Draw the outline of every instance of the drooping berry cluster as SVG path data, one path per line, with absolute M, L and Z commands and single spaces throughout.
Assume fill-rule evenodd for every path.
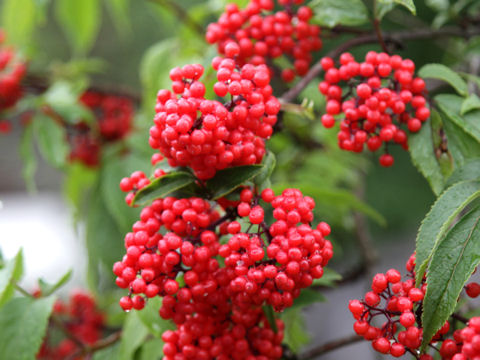
M 271 304 L 278 312 L 290 306 L 303 288 L 310 286 L 313 280 L 322 276 L 324 267 L 332 256 L 331 243 L 324 238 L 330 231 L 328 224 L 320 223 L 315 230 L 309 225 L 313 219 L 314 200 L 303 196 L 299 190 L 288 189 L 276 197 L 271 189 L 266 189 L 259 195 L 249 188 L 241 190 L 240 200 L 235 207 L 227 206 L 221 215 L 211 203 L 200 198 L 179 199 L 172 197 L 157 200 L 142 210 L 140 219 L 125 237 L 126 254 L 121 262 L 116 262 L 113 269 L 118 287 L 129 289 L 129 295 L 121 298 L 120 304 L 124 310 L 143 309 L 146 299 L 158 296 L 164 297 L 158 314 L 165 319 L 172 319 L 177 326 L 176 331 L 164 333 L 166 359 L 280 359 L 283 323 L 278 322 L 279 331 L 275 334 L 262 311 L 262 305 Z M 265 221 L 262 203 L 271 204 L 275 221 L 269 226 Z
M 131 205 L 137 191 L 141 189 L 150 184 L 150 179 L 146 176 L 144 172 L 140 171 L 134 171 L 130 177 L 126 177 L 121 179 L 120 184 L 120 188 L 122 191 L 127 193 L 125 200 L 128 205 Z M 155 172 L 155 177 L 159 177 L 164 174 L 163 170 L 159 169 Z
M 245 9 L 241 9 L 235 4 L 229 4 L 217 22 L 209 25 L 207 29 L 206 38 L 209 43 L 217 44 L 219 53 L 230 57 L 234 57 L 238 64 L 243 65 L 248 63 L 256 65 L 263 64 L 270 64 L 272 59 L 285 56 L 293 60 L 293 68 L 282 69 L 282 77 L 284 81 L 292 81 L 296 75 L 302 76 L 306 74 L 312 60 L 312 52 L 320 50 L 322 46 L 322 42 L 320 38 L 320 28 L 309 23 L 313 14 L 312 10 L 307 6 L 301 6 L 295 11 L 293 6 L 302 4 L 303 0 L 297 0 L 277 1 L 283 8 L 282 10 L 274 11 L 275 4 L 273 0 L 251 0 Z
M 353 56 L 349 53 L 343 53 L 340 57 L 340 67 L 335 67 L 334 61 L 330 58 L 322 58 L 322 66 L 325 72 L 325 78 L 319 85 L 319 91 L 327 97 L 326 112 L 322 117 L 322 124 L 328 128 L 334 127 L 336 115 L 343 114 L 338 135 L 339 147 L 347 151 L 362 152 L 365 146 L 372 152 L 378 150 L 384 145 L 384 153 L 379 160 L 381 165 L 387 167 L 393 165 L 394 160 L 388 149 L 389 144 L 398 144 L 407 149 L 407 133 L 401 128 L 406 128 L 411 132 L 419 131 L 423 122 L 429 118 L 430 112 L 426 104 L 426 92 L 424 79 L 414 76 L 415 68 L 413 61 L 404 59 L 397 55 L 390 56 L 385 53 L 378 53 L 371 51 L 366 54 L 365 62 L 356 62 Z
M 72 126 L 67 124 L 67 136 L 71 149 L 69 157 L 70 161 L 79 161 L 88 166 L 93 167 L 99 166 L 102 145 L 105 143 L 114 142 L 124 138 L 131 130 L 134 112 L 132 101 L 125 97 L 101 93 L 94 91 L 86 91 L 80 98 L 80 102 L 92 111 L 97 121 L 93 124 L 89 124 L 84 121 Z
M 53 314 L 58 317 L 63 323 L 66 329 L 79 340 L 86 345 L 92 345 L 101 339 L 104 326 L 104 315 L 98 310 L 94 298 L 88 294 L 81 292 L 77 292 L 71 295 L 69 303 L 65 303 L 59 300 L 54 304 Z M 81 349 L 75 342 L 68 338 L 55 342 L 54 338 L 47 331 L 47 335 L 37 355 L 37 359 L 52 360 L 60 360 L 68 358 Z
M 5 38 L 4 32 L 0 29 L 0 114 L 4 111 L 14 106 L 22 96 L 22 88 L 20 83 L 26 72 L 26 64 L 18 55 L 14 49 L 4 44 Z M 0 133 L 8 133 L 11 128 L 11 123 L 7 120 L 0 119 Z
M 216 94 L 222 97 L 230 95 L 230 100 L 223 104 L 217 101 L 205 99 L 205 85 L 199 80 L 204 70 L 201 65 L 186 65 L 182 68 L 174 68 L 170 73 L 173 92 L 166 90 L 160 90 L 157 97 L 156 114 L 154 120 L 155 125 L 151 127 L 149 141 L 152 148 L 157 149 L 166 157 L 171 166 L 190 166 L 198 178 L 204 180 L 213 177 L 218 170 L 233 166 L 260 163 L 265 153 L 264 140 L 272 135 L 272 126 L 275 124 L 280 107 L 278 100 L 273 96 L 268 69 L 263 65 L 256 66 L 247 64 L 239 68 L 233 59 L 214 58 L 212 65 L 217 72 L 217 82 L 214 87 Z
M 421 324 L 422 301 L 425 295 L 426 285 L 424 280 L 420 287 L 416 287 L 414 278 L 415 256 L 414 253 L 407 262 L 406 267 L 409 274 L 408 279 L 403 282 L 400 272 L 394 269 L 388 270 L 385 274 L 381 273 L 375 275 L 372 282 L 372 291 L 367 292 L 363 300 L 350 300 L 349 309 L 356 320 L 354 324 L 354 331 L 368 341 L 372 341 L 372 347 L 378 352 L 396 357 L 400 357 L 408 352 L 421 360 L 433 360 L 433 356 L 428 354 L 420 354 L 419 350 L 422 340 L 423 331 Z M 436 344 L 432 348 L 437 349 L 441 359 L 451 359 L 459 350 L 461 345 L 458 339 L 458 331 L 454 332 L 454 340 L 445 337 L 450 330 L 450 323 L 447 321 L 431 340 L 431 344 Z
M 461 330 L 457 336 L 459 342 L 461 341 L 463 344 L 460 352 L 456 354 L 452 357 L 452 360 L 476 360 L 480 358 L 480 317 L 473 317 L 468 321 L 468 326 Z

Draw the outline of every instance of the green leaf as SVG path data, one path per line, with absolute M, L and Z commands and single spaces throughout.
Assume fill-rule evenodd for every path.
M 35 356 L 41 344 L 47 328 L 47 322 L 53 307 L 55 301 L 54 297 L 35 299 L 27 297 L 13 299 L 3 306 L 0 310 L 0 329 L 2 329 L 2 335 L 0 338 L 0 358 L 12 360 L 26 360 L 35 359 Z
M 63 192 L 65 196 L 70 202 L 73 207 L 74 215 L 76 218 L 81 213 L 82 205 L 86 205 L 86 198 L 85 194 L 89 191 L 96 181 L 98 175 L 98 171 L 87 166 L 80 162 L 74 162 L 69 164 L 66 170 L 65 178 L 63 184 Z
M 57 20 L 63 29 L 70 41 L 73 49 L 76 54 L 85 54 L 93 45 L 100 26 L 101 16 L 101 4 L 99 0 L 62 0 L 55 2 L 55 15 Z
M 464 130 L 468 134 L 473 137 L 476 141 L 480 143 L 480 126 L 477 119 L 480 112 L 471 113 L 461 117 L 460 113 L 455 111 L 457 109 L 461 106 L 463 99 L 455 95 L 447 94 L 442 94 L 435 97 L 435 100 L 443 113 L 453 122 Z
M 467 281 L 480 262 L 480 208 L 476 208 L 464 216 L 448 233 L 433 254 L 430 267 L 427 273 L 427 288 L 423 304 L 422 322 L 423 332 L 422 348 L 425 349 L 433 336 L 442 326 L 455 309 L 459 295 Z
M 337 282 L 341 280 L 342 276 L 337 272 L 330 268 L 324 268 L 323 271 L 324 271 L 322 277 L 318 279 L 314 279 L 313 284 L 313 286 L 335 287 Z
M 21 157 L 23 162 L 22 174 L 27 187 L 28 191 L 33 192 L 36 190 L 35 179 L 35 174 L 37 166 L 37 161 L 35 153 L 33 136 L 34 134 L 33 130 L 33 126 L 31 123 L 26 126 L 22 135 L 19 151 Z
M 129 30 L 131 30 L 130 11 L 130 0 L 107 0 L 107 8 L 118 32 L 124 36 L 128 34 Z
M 442 80 L 450 84 L 460 95 L 464 96 L 468 96 L 468 87 L 465 81 L 455 72 L 443 64 L 433 63 L 431 64 L 426 64 L 418 71 L 418 75 L 423 78 L 432 78 Z
M 320 24 L 329 27 L 333 27 L 336 25 L 352 26 L 361 25 L 369 21 L 368 13 L 367 9 L 361 0 L 337 1 L 339 0 L 314 0 L 308 5 L 313 9 L 315 20 Z
M 275 314 L 272 306 L 270 305 L 264 305 L 262 308 L 272 330 L 276 333 L 278 332 L 278 328 L 277 326 Z
M 46 297 L 49 296 L 69 281 L 71 277 L 73 272 L 71 268 L 70 270 L 63 275 L 59 280 L 52 284 L 50 284 L 46 282 L 42 279 L 41 278 L 38 280 L 38 284 L 40 288 L 42 297 Z
M 247 165 L 243 166 L 232 167 L 218 171 L 214 177 L 206 182 L 206 187 L 210 194 L 212 199 L 215 200 L 228 194 L 246 182 L 261 174 L 265 167 L 262 165 Z
M 138 348 L 144 343 L 149 332 L 139 317 L 138 313 L 135 311 L 131 311 L 126 317 L 123 329 L 121 341 L 120 343 L 119 360 L 130 360 L 134 358 L 133 356 Z
M 419 132 L 409 135 L 409 151 L 413 163 L 426 179 L 429 183 L 433 191 L 436 195 L 440 194 L 444 186 L 445 179 L 444 179 L 440 165 L 435 154 L 431 122 L 428 122 L 423 124 Z M 432 118 L 441 116 L 434 109 L 432 112 Z
M 69 152 L 69 146 L 66 140 L 66 135 L 63 127 L 55 122 L 54 120 L 47 116 L 42 114 L 39 114 L 33 118 L 33 122 L 37 137 L 37 141 L 40 152 L 46 161 L 52 166 L 56 168 L 60 168 L 63 167 L 67 159 Z
M 321 302 L 325 302 L 326 300 L 325 296 L 322 294 L 317 290 L 309 288 L 305 289 L 303 289 L 300 294 L 294 301 L 292 308 L 303 308 L 306 306 L 316 303 Z
M 133 200 L 132 204 L 145 204 L 159 198 L 164 197 L 173 192 L 194 184 L 195 178 L 188 172 L 177 171 L 177 172 L 170 173 L 154 180 L 147 186 L 137 192 Z
M 476 94 L 472 93 L 463 101 L 461 108 L 460 114 L 463 115 L 473 110 L 477 110 L 480 109 L 480 99 Z
M 16 45 L 24 46 L 28 45 L 32 38 L 32 33 L 34 29 L 35 25 L 36 12 L 34 0 L 4 0 L 1 11 L 2 15 L 2 26 L 6 33 L 8 41 Z
M 416 7 L 413 0 L 394 0 L 395 2 L 396 3 L 405 7 L 414 15 L 416 15 Z
M 431 209 L 422 222 L 416 240 L 416 265 L 415 272 L 417 285 L 422 279 L 429 262 L 439 243 L 455 218 L 469 203 L 480 196 L 480 181 L 464 181 L 456 184 L 445 190 L 433 205 Z
M 265 188 L 267 186 L 263 186 L 269 181 L 269 179 L 275 168 L 276 163 L 276 159 L 274 154 L 270 151 L 268 151 L 263 160 L 262 163 L 263 168 L 261 172 L 256 176 L 255 175 L 254 181 L 259 187 L 261 189 Z
M 110 346 L 95 352 L 93 356 L 92 360 L 105 360 L 118 359 L 119 355 L 118 356 L 119 352 L 120 346 L 118 343 L 111 346 Z
M 20 249 L 16 256 L 12 259 L 6 262 L 5 266 L 0 270 L 0 307 L 4 304 L 13 296 L 14 292 L 14 287 L 13 283 L 19 281 L 23 273 L 23 251 Z
M 140 360 L 159 360 L 163 358 L 163 346 L 164 344 L 162 340 L 154 338 L 148 341 L 142 346 L 140 354 Z
M 285 325 L 284 336 L 284 342 L 294 353 L 298 353 L 302 347 L 310 342 L 310 335 L 306 332 L 307 326 L 306 328 L 305 320 L 300 308 L 294 308 L 296 309 L 289 308 L 284 311 L 280 316 L 283 321 Z
M 142 322 L 146 326 L 150 333 L 160 339 L 164 331 L 168 329 L 172 329 L 173 324 L 169 321 L 162 319 L 158 314 L 159 309 L 161 308 L 162 302 L 162 298 L 158 297 L 148 299 L 145 307 L 142 311 L 138 311 L 137 315 Z
M 389 12 L 395 8 L 396 4 L 393 0 L 389 0 L 391 1 L 387 1 L 377 2 L 375 10 L 375 16 L 378 20 L 382 20 L 385 15 Z
M 453 174 L 448 178 L 447 185 L 448 186 L 452 185 L 461 181 L 474 180 L 480 180 L 480 158 L 476 158 L 474 159 L 470 159 L 465 162 L 463 166 L 455 170 Z

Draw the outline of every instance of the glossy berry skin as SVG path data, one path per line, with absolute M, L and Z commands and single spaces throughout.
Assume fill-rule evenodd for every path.
M 387 146 L 398 145 L 408 149 L 408 140 L 407 131 L 411 133 L 418 132 L 423 124 L 430 116 L 430 111 L 426 104 L 426 92 L 424 80 L 414 76 L 415 67 L 412 61 L 396 55 L 391 56 L 385 53 L 377 53 L 370 50 L 366 55 L 364 62 L 356 62 L 353 56 L 348 53 L 341 54 L 339 67 L 335 67 L 334 60 L 325 57 L 321 62 L 325 75 L 324 80 L 319 85 L 319 90 L 326 98 L 326 112 L 321 119 L 323 125 L 327 128 L 333 127 L 335 123 L 335 116 L 342 118 L 338 135 L 338 144 L 341 149 L 354 152 L 362 152 L 365 147 L 372 152 L 376 151 L 383 147 L 385 152 L 379 159 L 380 164 L 385 167 L 393 166 L 394 159 L 388 152 Z M 342 95 L 343 87 L 347 87 L 347 93 Z
M 270 0 L 251 0 L 244 10 L 233 4 L 229 4 L 217 22 L 209 25 L 207 29 L 206 39 L 209 44 L 217 44 L 218 52 L 226 57 L 233 58 L 241 66 L 247 63 L 257 65 L 270 63 L 274 59 L 284 56 L 292 58 L 293 68 L 286 68 L 282 70 L 281 75 L 283 82 L 293 81 L 296 76 L 302 76 L 306 74 L 312 61 L 312 53 L 321 49 L 320 28 L 316 25 L 310 24 L 313 14 L 312 10 L 307 6 L 296 7 L 304 1 L 287 1 L 279 2 L 284 8 L 274 12 L 274 2 Z

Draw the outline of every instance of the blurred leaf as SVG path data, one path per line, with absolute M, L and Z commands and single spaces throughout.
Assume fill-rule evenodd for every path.
M 434 251 L 427 276 L 427 288 L 423 304 L 422 322 L 423 332 L 422 348 L 425 349 L 434 335 L 444 324 L 455 309 L 459 295 L 467 281 L 480 262 L 480 207 L 467 214 L 452 228 Z
M 61 0 L 55 2 L 55 15 L 57 20 L 68 37 L 73 49 L 76 54 L 85 54 L 93 46 L 100 26 L 101 16 L 101 4 L 99 0 Z
M 103 349 L 96 351 L 94 353 L 92 360 L 105 360 L 118 359 L 119 355 L 118 356 L 119 352 L 120 346 L 118 343 L 111 346 L 107 347 Z
M 49 296 L 69 281 L 72 275 L 73 271 L 71 268 L 70 270 L 63 275 L 59 280 L 52 284 L 50 284 L 46 282 L 41 278 L 38 280 L 38 284 L 40 288 L 42 297 L 46 297 Z
M 18 46 L 27 46 L 31 40 L 35 24 L 36 12 L 34 0 L 4 0 L 1 10 L 2 14 L 2 26 L 6 33 L 8 41 Z
M 382 20 L 385 15 L 396 7 L 397 4 L 392 0 L 393 1 L 381 1 L 377 2 L 375 10 L 375 16 L 378 20 Z
M 47 327 L 47 322 L 52 310 L 55 299 L 54 297 L 35 299 L 28 297 L 14 298 L 0 309 L 0 327 L 2 330 L 2 335 L 0 338 L 0 359 L 19 360 L 34 359 L 44 337 Z
M 450 84 L 460 95 L 464 96 L 468 96 L 468 87 L 465 81 L 455 72 L 443 64 L 433 63 L 424 65 L 418 72 L 418 76 L 425 78 L 432 78 L 442 80 Z
M 140 319 L 138 314 L 136 311 L 132 311 L 127 314 L 123 328 L 122 336 L 120 344 L 119 357 L 120 360 L 129 360 L 134 359 L 134 355 L 136 351 L 145 341 L 148 335 L 148 330 Z
M 429 212 L 423 220 L 418 233 L 416 241 L 416 266 L 415 271 L 417 284 L 419 284 L 427 268 L 428 263 L 445 233 L 457 215 L 471 202 L 480 196 L 480 181 L 465 181 L 456 184 L 446 189 L 436 201 Z
M 150 333 L 160 339 L 164 331 L 168 329 L 172 329 L 173 324 L 170 321 L 162 319 L 158 314 L 159 309 L 161 308 L 162 302 L 162 297 L 155 297 L 153 298 L 149 298 L 147 303 L 145 307 L 142 311 L 138 311 L 137 314 L 139 318 L 148 329 Z
M 300 294 L 294 301 L 292 308 L 303 308 L 309 305 L 316 303 L 322 302 L 326 302 L 326 297 L 317 290 L 309 288 L 307 288 L 302 290 Z
M 210 194 L 212 199 L 215 200 L 228 194 L 246 182 L 253 179 L 257 175 L 261 174 L 265 166 L 263 165 L 246 165 L 242 166 L 237 166 L 217 171 L 214 177 L 206 182 L 206 187 Z
M 33 126 L 30 122 L 24 129 L 21 139 L 19 151 L 21 157 L 23 162 L 22 174 L 28 191 L 33 192 L 36 190 L 35 179 L 35 174 L 37 167 L 37 161 L 35 153 L 33 136 L 34 134 L 33 130 Z
M 468 112 L 473 110 L 477 110 L 480 109 L 480 99 L 476 94 L 472 93 L 463 101 L 460 114 L 463 115 Z
M 19 281 L 23 274 L 23 252 L 21 248 L 17 254 L 14 258 L 5 262 L 5 266 L 0 270 L 0 307 L 4 304 L 13 296 L 14 292 L 14 287 L 13 283 Z
M 329 27 L 333 27 L 337 25 L 354 26 L 363 24 L 369 21 L 367 9 L 361 0 L 350 0 L 346 1 L 330 0 L 313 0 L 309 5 L 312 9 L 315 15 L 314 16 L 315 20 L 321 25 Z
M 477 117 L 479 113 L 475 113 L 476 117 L 469 117 L 472 113 L 469 114 L 464 117 L 459 114 L 461 113 L 454 111 L 461 106 L 463 99 L 455 95 L 446 94 L 436 95 L 435 100 L 444 114 L 457 125 L 462 128 L 465 132 L 474 138 L 480 143 L 480 124 L 476 124 L 478 123 Z
M 448 10 L 449 4 L 449 0 L 425 0 L 425 4 L 437 12 L 442 11 Z
M 271 175 L 275 168 L 276 163 L 276 159 L 274 154 L 270 151 L 269 152 L 268 150 L 263 159 L 262 164 L 263 167 L 260 173 L 256 176 L 255 175 L 254 181 L 259 187 L 261 190 L 269 186 L 265 186 L 266 182 L 268 182 Z
M 159 339 L 154 338 L 148 341 L 142 346 L 140 354 L 140 359 L 138 360 L 159 360 L 163 358 L 163 347 L 164 343 Z
M 49 117 L 40 113 L 34 117 L 33 122 L 36 134 L 38 145 L 40 152 L 46 161 L 52 166 L 56 168 L 60 168 L 63 167 L 66 161 L 70 150 L 66 138 L 65 129 Z
M 195 178 L 188 172 L 177 171 L 172 173 L 167 174 L 159 178 L 154 179 L 150 184 L 137 192 L 133 201 L 132 204 L 145 204 L 159 198 L 162 198 L 175 191 L 179 190 L 192 184 L 195 182 Z
M 70 202 L 73 207 L 74 217 L 78 217 L 81 212 L 82 208 L 86 201 L 86 195 L 97 179 L 98 173 L 97 169 L 93 169 L 76 160 L 76 162 L 70 163 L 67 168 L 63 184 L 63 192 L 65 196 Z
M 276 333 L 278 332 L 278 328 L 277 326 L 275 314 L 272 306 L 270 305 L 264 305 L 263 307 L 262 305 L 263 311 L 264 313 L 267 318 L 269 324 L 272 330 Z
M 383 9 L 379 9 L 379 7 L 377 7 L 377 12 L 376 16 L 381 19 L 385 14 L 387 9 L 385 9 L 385 6 L 393 5 L 397 4 L 401 5 L 405 7 L 414 15 L 416 15 L 416 8 L 414 3 L 413 0 L 379 0 L 379 6 L 380 4 L 384 5 Z
M 123 36 L 127 35 L 131 29 L 130 10 L 130 0 L 106 0 L 107 8 L 118 32 Z
M 480 180 L 480 158 L 476 158 L 474 159 L 470 159 L 465 162 L 463 166 L 455 170 L 453 174 L 448 178 L 447 185 L 448 186 L 452 185 L 458 182 L 472 180 Z
M 284 337 L 284 342 L 291 349 L 293 353 L 297 353 L 302 347 L 310 342 L 310 335 L 306 332 L 307 326 L 306 328 L 305 320 L 300 308 L 290 308 L 281 313 L 281 318 L 285 324 Z
M 317 286 L 334 287 L 336 286 L 336 282 L 341 281 L 342 277 L 339 273 L 330 268 L 324 268 L 323 270 L 324 272 L 322 277 L 318 279 L 314 279 L 313 284 L 313 286 Z
M 435 194 L 439 195 L 443 188 L 445 180 L 443 176 L 442 171 L 434 151 L 435 146 L 433 140 L 431 122 L 428 122 L 423 124 L 419 132 L 409 135 L 409 151 L 413 163 L 422 174 L 426 178 Z M 434 109 L 432 112 L 432 118 L 441 116 Z

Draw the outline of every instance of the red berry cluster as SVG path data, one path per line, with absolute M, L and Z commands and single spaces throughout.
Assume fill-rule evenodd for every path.
M 388 144 L 398 144 L 407 149 L 407 133 L 401 128 L 405 125 L 409 132 L 417 132 L 430 115 L 430 111 L 426 105 L 426 92 L 424 80 L 418 77 L 414 77 L 415 66 L 412 60 L 402 58 L 397 55 L 389 56 L 388 54 L 369 51 L 366 55 L 364 62 L 358 63 L 350 53 L 343 53 L 340 57 L 340 65 L 337 69 L 332 58 L 323 58 L 321 63 L 325 73 L 325 79 L 319 85 L 319 91 L 327 97 L 326 112 L 322 117 L 322 124 L 329 129 L 335 125 L 335 115 L 343 114 L 338 135 L 338 142 L 341 149 L 357 152 L 362 152 L 365 145 L 372 152 L 378 150 L 384 143 L 384 153 L 379 160 L 381 165 L 387 167 L 393 165 L 394 159 L 388 151 Z M 343 87 L 347 89 L 345 93 Z
M 460 331 L 458 336 L 458 341 L 464 342 L 460 352 L 456 354 L 452 357 L 452 360 L 476 360 L 480 359 L 480 317 L 473 317 L 468 321 L 468 326 Z
M 4 31 L 0 30 L 0 112 L 13 107 L 22 96 L 22 88 L 20 83 L 26 72 L 26 64 L 18 55 L 13 48 L 4 45 L 5 37 Z M 0 120 L 0 133 L 8 133 L 11 129 L 11 125 L 9 121 L 5 120 Z
M 332 256 L 331 243 L 323 237 L 331 232 L 327 223 L 320 223 L 315 230 L 309 225 L 313 219 L 314 200 L 303 196 L 299 190 L 287 189 L 278 197 L 269 188 L 258 195 L 248 187 L 241 191 L 236 207 L 226 205 L 223 216 L 206 200 L 199 198 L 179 199 L 171 197 L 156 200 L 141 211 L 140 220 L 133 225 L 133 231 L 125 236 L 126 254 L 121 262 L 115 263 L 113 270 L 117 278 L 116 282 L 119 287 L 129 289 L 129 295 L 121 298 L 120 305 L 124 310 L 143 309 L 146 299 L 157 296 L 163 297 L 159 315 L 165 319 L 172 319 L 177 326 L 176 331 L 164 333 L 166 359 L 279 359 L 282 354 L 283 323 L 278 323 L 279 330 L 276 334 L 267 322 L 261 306 L 270 303 L 278 312 L 290 306 L 303 288 L 310 286 L 313 280 L 322 276 L 324 267 Z M 264 209 L 261 202 L 272 205 L 275 222 L 268 226 L 264 219 Z M 131 179 L 122 180 L 122 187 L 131 188 Z M 138 184 L 145 180 L 138 175 Z M 247 227 L 242 231 L 240 222 Z
M 101 339 L 104 323 L 104 316 L 96 307 L 95 300 L 88 294 L 81 292 L 73 293 L 68 304 L 61 301 L 57 301 L 54 306 L 53 313 L 60 318 L 67 330 L 83 343 L 86 345 L 92 345 Z M 43 343 L 37 356 L 37 359 L 54 360 L 60 360 L 65 359 L 71 356 L 80 349 L 76 343 L 70 339 L 64 339 L 54 345 L 52 337 L 47 332 L 47 336 Z
M 229 4 L 217 22 L 209 25 L 207 29 L 206 40 L 212 44 L 216 43 L 220 54 L 235 58 L 238 64 L 243 65 L 248 63 L 256 65 L 270 63 L 270 60 L 285 55 L 293 60 L 293 69 L 289 68 L 282 70 L 282 79 L 288 82 L 293 80 L 296 75 L 302 76 L 306 74 L 312 61 L 312 52 L 320 50 L 322 46 L 322 42 L 320 38 L 320 27 L 309 23 L 313 14 L 312 10 L 307 6 L 301 6 L 295 12 L 292 6 L 302 4 L 303 0 L 290 0 L 278 1 L 284 9 L 274 12 L 275 5 L 273 0 L 251 0 L 245 9 L 241 9 L 235 4 Z
M 233 166 L 260 163 L 265 153 L 264 139 L 270 137 L 280 109 L 280 103 L 272 94 L 268 70 L 264 65 L 256 66 L 247 64 L 239 68 L 233 59 L 214 58 L 212 65 L 217 72 L 217 82 L 214 87 L 215 93 L 221 97 L 229 95 L 232 99 L 224 104 L 205 98 L 205 85 L 199 80 L 204 70 L 201 65 L 186 65 L 181 68 L 174 68 L 170 73 L 173 92 L 166 90 L 160 90 L 157 97 L 156 114 L 154 120 L 155 125 L 151 127 L 149 141 L 152 148 L 157 149 L 166 157 L 171 166 L 190 166 L 198 178 L 204 180 L 213 177 L 218 170 Z
M 125 200 L 128 205 L 131 205 L 137 191 L 147 186 L 151 183 L 149 178 L 145 174 L 144 172 L 140 171 L 134 171 L 130 177 L 126 177 L 121 179 L 120 184 L 120 188 L 122 191 L 127 193 Z M 165 174 L 164 170 L 157 169 L 155 173 L 155 177 L 159 177 Z
M 363 300 L 350 300 L 349 309 L 356 320 L 354 324 L 354 331 L 359 335 L 372 342 L 373 348 L 378 352 L 400 358 L 407 351 L 420 360 L 434 360 L 430 354 L 420 354 L 419 350 L 422 340 L 423 330 L 421 324 L 422 301 L 425 295 L 426 285 L 423 280 L 421 287 L 416 287 L 414 277 L 415 258 L 413 254 L 405 265 L 409 275 L 408 280 L 402 281 L 400 272 L 394 269 L 388 270 L 385 274 L 381 273 L 375 275 L 372 282 L 372 291 L 367 292 Z M 431 340 L 432 344 L 443 342 L 438 350 L 441 359 L 451 359 L 459 350 L 458 331 L 454 337 L 455 341 L 444 336 L 450 331 L 450 324 L 448 320 Z M 378 325 L 374 324 L 377 319 Z
M 132 101 L 124 97 L 91 91 L 86 91 L 80 98 L 80 102 L 89 108 L 94 113 L 96 120 L 96 124 L 92 125 L 82 122 L 72 126 L 67 125 L 67 136 L 70 144 L 71 150 L 69 157 L 70 161 L 79 161 L 88 166 L 95 167 L 99 165 L 102 144 L 117 141 L 123 138 L 130 132 L 134 114 Z

